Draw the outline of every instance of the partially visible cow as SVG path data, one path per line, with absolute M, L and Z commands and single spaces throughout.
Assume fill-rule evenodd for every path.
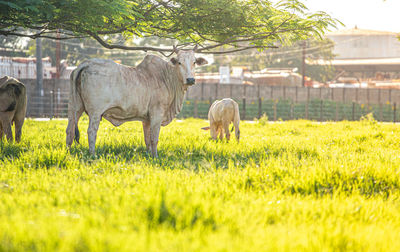
M 89 115 L 88 137 L 90 154 L 95 154 L 95 143 L 100 120 L 104 118 L 116 126 L 128 121 L 142 121 L 146 148 L 157 158 L 157 148 L 160 126 L 167 126 L 181 109 L 183 104 L 184 95 L 189 86 L 194 84 L 195 65 L 202 65 L 208 62 L 202 58 L 195 58 L 195 50 L 174 50 L 178 58 L 173 58 L 168 62 L 154 55 L 149 55 L 136 67 L 131 67 L 115 63 L 111 60 L 99 59 L 88 60 L 79 65 L 71 74 L 69 107 L 68 112 L 68 121 L 66 143 L 69 148 L 74 139 L 79 142 L 78 120 L 84 111 Z
M 206 130 L 210 130 L 211 136 L 215 141 L 218 136 L 222 140 L 225 132 L 225 135 L 228 142 L 230 138 L 229 126 L 232 121 L 235 129 L 235 135 L 238 142 L 240 138 L 240 132 L 239 125 L 240 121 L 239 108 L 238 104 L 233 100 L 229 98 L 225 98 L 221 100 L 216 100 L 211 106 L 209 110 L 208 117 L 211 126 L 202 128 L 202 129 Z
M 24 121 L 26 113 L 27 98 L 26 93 L 26 89 L 24 85 L 16 79 L 8 76 L 4 76 L 3 78 L 0 78 L 0 141 L 2 140 L 4 133 L 6 136 L 8 141 L 11 142 L 13 141 L 12 130 L 12 126 L 13 122 L 15 126 L 15 141 L 18 142 L 21 140 L 22 128 Z

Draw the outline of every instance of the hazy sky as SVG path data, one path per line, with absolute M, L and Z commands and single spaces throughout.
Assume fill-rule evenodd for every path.
M 400 32 L 400 0 L 322 0 L 303 0 L 302 2 L 312 11 L 325 11 L 333 17 L 339 20 L 347 26 L 345 27 L 339 27 L 339 29 L 353 28 L 356 24 L 358 28 L 363 29 L 380 30 L 385 31 Z

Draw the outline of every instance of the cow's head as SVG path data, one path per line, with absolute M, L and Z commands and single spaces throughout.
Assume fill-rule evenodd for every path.
M 175 58 L 171 58 L 171 60 L 172 64 L 176 66 L 182 78 L 182 81 L 187 85 L 194 85 L 195 83 L 195 66 L 198 65 L 198 66 L 203 65 L 209 63 L 203 58 L 196 58 L 195 56 L 195 52 L 197 48 L 197 46 L 192 50 L 178 50 L 174 45 L 174 52 L 176 53 L 177 57 Z

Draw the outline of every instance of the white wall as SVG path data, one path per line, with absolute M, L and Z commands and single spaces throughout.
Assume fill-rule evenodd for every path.
M 395 35 L 328 35 L 326 36 L 335 42 L 334 54 L 337 54 L 336 59 L 352 59 L 375 58 L 400 58 L 400 42 Z
M 0 77 L 6 75 L 19 79 L 36 79 L 36 64 L 34 59 L 30 60 L 23 60 L 27 62 L 19 62 L 10 57 L 0 57 Z M 51 69 L 51 62 L 48 60 L 43 60 L 43 79 L 51 79 L 50 67 Z

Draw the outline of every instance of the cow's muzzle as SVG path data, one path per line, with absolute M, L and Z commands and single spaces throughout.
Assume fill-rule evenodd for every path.
M 193 78 L 187 78 L 186 80 L 186 84 L 189 85 L 194 85 L 195 83 L 195 79 Z

